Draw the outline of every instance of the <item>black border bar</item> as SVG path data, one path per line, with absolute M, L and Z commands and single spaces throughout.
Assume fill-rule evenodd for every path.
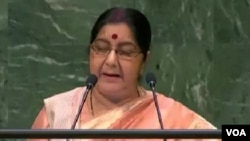
M 40 138 L 55 138 L 59 139 L 66 138 L 76 138 L 81 139 L 79 138 L 90 139 L 103 139 L 107 138 L 120 139 L 140 139 L 138 138 L 144 139 L 142 138 L 149 139 L 166 138 L 185 139 L 221 139 L 222 135 L 221 136 L 222 132 L 221 130 L 202 129 L 202 130 L 195 129 L 194 131 L 193 129 L 187 130 L 177 130 L 173 129 L 173 130 L 144 129 L 140 130 L 134 129 L 131 130 L 127 129 L 120 130 L 106 129 L 77 129 L 73 130 L 65 129 L 0 129 L 0 138 L 31 138 L 35 139 Z

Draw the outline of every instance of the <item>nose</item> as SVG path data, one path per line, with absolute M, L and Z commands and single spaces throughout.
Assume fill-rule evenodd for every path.
M 108 54 L 106 59 L 105 62 L 108 66 L 110 66 L 115 67 L 117 64 L 117 55 L 115 50 L 111 50 L 109 54 Z

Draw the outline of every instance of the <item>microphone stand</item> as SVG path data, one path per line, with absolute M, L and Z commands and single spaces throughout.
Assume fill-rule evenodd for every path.
M 82 100 L 78 110 L 78 112 L 71 127 L 71 129 L 74 129 L 78 120 L 81 113 L 83 107 L 88 95 L 90 89 L 87 88 L 82 98 Z
M 77 114 L 71 127 L 72 130 L 76 128 L 75 127 L 80 115 L 85 102 L 87 98 L 89 92 L 92 87 L 92 86 L 87 87 L 89 86 L 87 86 L 86 90 L 82 98 L 82 100 L 79 107 Z M 69 141 L 68 137 L 66 140 L 67 141 Z
M 158 118 L 160 125 L 161 129 L 163 130 L 164 129 L 161 113 L 159 107 L 157 96 L 155 92 L 155 84 L 154 86 L 155 83 L 151 81 L 149 84 L 150 84 L 150 87 L 152 91 L 155 105 L 157 112 Z M 163 140 L 166 141 L 168 140 L 164 138 Z

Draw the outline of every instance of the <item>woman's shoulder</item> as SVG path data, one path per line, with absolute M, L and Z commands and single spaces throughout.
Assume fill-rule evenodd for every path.
M 157 94 L 157 99 L 159 103 L 159 105 L 162 109 L 171 108 L 169 109 L 174 108 L 182 108 L 189 111 L 193 111 L 186 106 L 177 100 L 173 98 L 169 97 L 164 94 L 160 92 L 155 92 L 156 96 Z M 146 95 L 152 95 L 153 97 L 153 92 L 150 90 L 144 89 Z
M 43 100 L 47 101 L 50 100 L 54 100 L 59 99 L 72 97 L 77 94 L 83 92 L 85 88 L 85 86 L 81 87 L 76 87 L 69 90 L 57 93 L 52 95 L 53 96 L 47 97 Z
M 216 128 L 213 124 L 200 114 L 195 111 L 194 110 L 190 108 L 186 105 L 172 98 L 170 98 L 162 94 L 159 94 L 159 99 L 163 101 L 160 103 L 163 103 L 171 101 L 172 103 L 172 104 L 171 108 L 173 112 L 171 113 L 175 113 L 177 112 L 180 114 L 176 116 L 178 117 L 179 116 L 186 120 L 187 122 L 189 119 L 190 123 L 188 127 L 188 128 L 193 129 L 216 129 Z
M 168 115 L 167 119 L 171 119 L 172 116 L 174 121 L 175 120 L 179 119 L 181 124 L 187 124 L 188 128 L 192 129 L 205 128 L 213 129 L 217 128 L 213 125 L 206 119 L 198 113 L 193 110 L 186 105 L 175 99 L 170 97 L 168 97 L 162 93 L 157 92 L 157 97 L 160 109 L 164 114 L 162 115 Z M 152 91 L 147 90 L 148 95 L 149 94 L 152 94 Z M 169 117 L 170 116 L 171 114 L 171 117 Z M 177 117 L 179 118 L 176 118 Z M 187 123 L 184 123 L 185 122 Z
M 57 93 L 51 96 L 46 98 L 43 100 L 45 105 L 48 109 L 49 106 L 50 108 L 63 106 L 64 105 L 70 105 L 75 99 L 82 94 L 83 94 L 84 91 L 86 87 L 84 86 L 82 87 L 76 87 L 70 90 L 65 91 L 63 92 Z

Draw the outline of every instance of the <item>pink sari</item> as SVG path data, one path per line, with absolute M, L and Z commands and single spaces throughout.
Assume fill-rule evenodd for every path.
M 140 87 L 141 96 L 132 100 L 109 111 L 99 116 L 94 118 L 90 118 L 90 113 L 87 106 L 84 106 L 83 111 L 83 115 L 77 124 L 76 128 L 81 129 L 144 129 L 160 129 L 160 125 L 158 121 L 158 118 L 153 99 L 152 93 Z M 202 117 L 175 100 L 168 98 L 161 94 L 158 94 L 158 100 L 161 113 L 165 129 L 217 129 L 215 127 Z M 77 88 L 73 90 L 57 96 L 45 100 L 46 109 L 48 116 L 50 128 L 69 128 L 72 123 L 80 102 L 82 94 L 86 87 L 82 88 Z M 188 140 L 201 141 L 215 141 L 220 139 L 190 139 Z M 102 139 L 105 140 L 111 140 L 120 141 L 133 140 L 131 139 Z M 187 139 L 168 139 L 168 141 L 179 141 L 183 140 L 188 141 Z M 137 141 L 142 140 L 150 140 L 148 139 L 132 139 Z M 157 140 L 162 141 L 162 139 L 149 139 L 152 140 Z M 88 140 L 86 139 L 82 139 L 81 141 Z

